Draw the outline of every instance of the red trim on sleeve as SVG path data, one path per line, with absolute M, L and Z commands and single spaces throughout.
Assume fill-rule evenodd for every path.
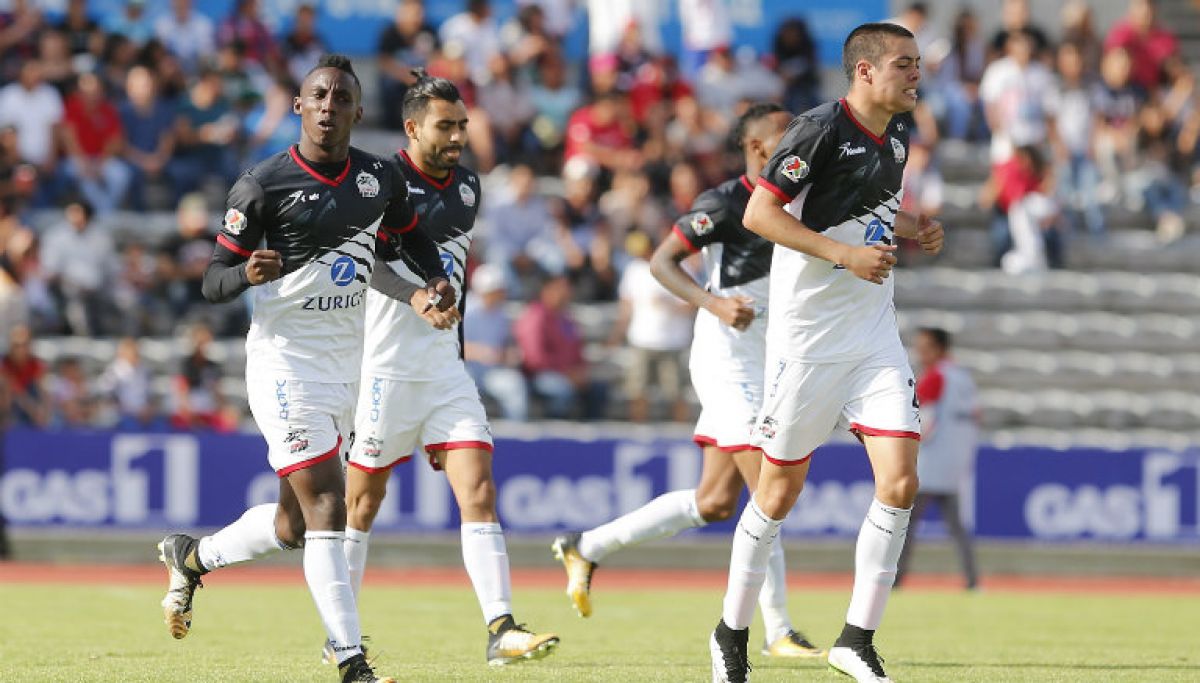
M 412 219 L 408 225 L 402 228 L 392 231 L 396 234 L 404 234 L 414 229 L 417 225 L 419 221 L 419 216 L 415 211 Z
M 382 228 L 377 231 L 377 237 L 384 242 L 389 242 L 390 240 L 388 233 L 388 228 Z
M 406 164 L 437 189 L 442 190 L 446 189 L 453 181 L 455 177 L 455 171 L 453 168 L 445 179 L 440 180 L 428 175 L 416 165 L 408 154 L 407 150 L 401 149 L 398 154 Z
M 297 147 L 294 145 L 289 148 L 289 153 L 294 162 L 296 163 L 312 177 L 317 180 L 329 186 L 337 187 L 348 175 L 351 165 L 349 156 L 347 156 L 344 168 L 336 178 L 332 179 L 326 177 L 317 172 L 298 154 Z
M 410 460 L 413 456 L 409 455 L 401 458 L 388 465 L 381 467 L 370 467 L 351 461 L 347 464 L 350 466 L 367 473 L 371 474 L 390 471 L 395 465 L 402 464 Z
M 680 238 L 693 253 L 700 251 L 683 232 L 676 224 L 672 228 L 672 232 Z
M 789 195 L 778 187 L 764 178 L 760 176 L 757 180 L 757 185 L 769 191 L 786 204 L 793 202 L 794 197 L 787 196 Z
M 945 387 L 945 379 L 939 365 L 935 365 L 922 374 L 916 385 L 916 395 L 920 403 L 936 403 L 941 397 Z
M 305 469 L 330 459 L 338 455 L 342 441 L 340 434 L 335 445 L 335 446 L 327 452 L 306 460 L 288 466 L 277 471 L 277 475 L 282 478 L 298 470 Z
M 216 240 L 220 245 L 233 252 L 241 256 L 248 258 L 252 255 L 252 252 L 238 245 L 224 235 L 222 234 L 218 234 Z
M 851 423 L 850 430 L 866 436 L 905 438 L 912 439 L 917 441 L 921 441 L 921 435 L 916 432 L 893 430 L 886 430 L 869 427 L 856 423 Z
M 739 177 L 741 183 L 749 192 L 753 193 L 754 186 L 750 182 L 744 174 Z
M 811 453 L 798 460 L 780 460 L 772 457 L 763 450 L 763 457 L 769 462 L 774 465 L 784 467 L 798 466 L 807 462 L 810 460 L 813 454 Z
M 694 435 L 693 442 L 702 447 L 714 447 L 725 453 L 735 453 L 745 451 L 760 451 L 761 449 L 750 444 L 721 445 L 715 438 L 702 435 Z
M 844 97 L 839 100 L 843 110 L 851 122 L 878 145 L 884 145 L 884 140 L 873 133 L 855 118 L 851 109 Z

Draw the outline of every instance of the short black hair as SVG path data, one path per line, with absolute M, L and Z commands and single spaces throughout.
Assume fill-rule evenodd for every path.
M 361 95 L 361 83 L 353 68 L 352 60 L 347 56 L 340 54 L 326 53 L 321 56 L 315 66 L 311 68 L 305 76 L 306 81 L 311 74 L 320 69 L 331 68 L 339 70 L 350 75 Z
M 761 102 L 750 105 L 736 121 L 730 133 L 730 140 L 733 146 L 739 150 L 744 149 L 744 143 L 747 129 L 751 124 L 772 114 L 787 111 L 782 105 L 772 102 Z
M 844 43 L 842 54 L 842 62 L 844 71 L 848 80 L 853 83 L 855 66 L 861 60 L 866 60 L 873 65 L 883 56 L 884 45 L 883 41 L 878 39 L 884 36 L 891 36 L 901 38 L 914 38 L 914 34 L 906 28 L 897 24 L 882 22 L 873 22 L 860 25 L 849 34 Z
M 452 103 L 462 100 L 459 90 L 453 82 L 447 79 L 428 75 L 424 69 L 412 69 L 412 73 L 416 78 L 416 82 L 405 91 L 402 103 L 402 116 L 404 120 L 422 118 L 431 100 L 441 100 Z
M 930 337 L 940 350 L 945 351 L 949 350 L 952 342 L 950 333 L 944 329 L 939 327 L 919 327 L 918 333 Z

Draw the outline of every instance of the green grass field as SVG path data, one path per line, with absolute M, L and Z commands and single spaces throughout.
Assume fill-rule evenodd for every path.
M 317 662 L 323 635 L 310 599 L 302 586 L 215 585 L 198 592 L 193 632 L 184 641 L 173 641 L 162 627 L 158 605 L 160 588 L 150 586 L 87 587 L 0 584 L 0 681 L 335 681 L 335 672 Z M 892 677 L 900 682 L 1200 681 L 1200 599 L 1196 596 L 1124 596 L 999 593 L 964 594 L 914 591 L 895 594 L 878 641 Z M 598 591 L 595 616 L 585 621 L 573 615 L 559 590 L 516 590 L 517 617 L 540 629 L 555 630 L 563 637 L 559 652 L 545 661 L 489 670 L 483 659 L 485 636 L 474 598 L 468 588 L 388 588 L 368 585 L 364 598 L 364 629 L 373 636 L 380 671 L 403 681 L 708 681 L 707 635 L 719 615 L 720 595 L 709 591 Z M 848 596 L 840 591 L 792 591 L 796 624 L 825 646 L 837 633 Z M 753 681 L 840 681 L 820 661 L 772 662 L 752 651 Z M 763 633 L 757 624 L 751 635 L 753 646 Z

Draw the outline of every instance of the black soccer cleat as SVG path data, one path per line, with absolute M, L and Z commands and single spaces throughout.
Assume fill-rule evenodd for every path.
M 710 650 L 712 666 L 712 683 L 747 683 L 751 669 L 748 659 L 748 641 L 749 629 L 735 630 L 728 627 L 722 618 L 710 636 Z
M 339 666 L 342 683 L 396 683 L 395 679 L 388 677 L 381 677 L 377 676 L 363 654 L 356 654 L 348 659 Z
M 168 630 L 175 639 L 182 639 L 189 633 L 191 624 L 193 595 L 197 588 L 202 587 L 201 576 L 205 571 L 194 569 L 188 565 L 188 560 L 195 552 L 198 545 L 197 539 L 184 534 L 172 534 L 165 537 L 158 545 L 159 559 L 167 568 L 169 579 L 168 590 L 161 603 Z M 198 559 L 192 557 L 195 566 L 200 567 Z
M 524 661 L 541 659 L 551 654 L 559 643 L 559 637 L 552 633 L 538 634 L 530 631 L 522 624 L 517 624 L 511 615 L 505 615 L 494 620 L 488 627 L 489 635 L 486 653 L 488 664 L 492 666 L 501 666 Z

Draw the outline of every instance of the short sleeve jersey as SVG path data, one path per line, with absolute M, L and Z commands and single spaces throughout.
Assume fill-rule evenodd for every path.
M 741 220 L 754 187 L 744 175 L 702 193 L 694 202 L 690 211 L 679 218 L 673 226 L 673 231 L 694 250 L 701 251 L 704 262 L 706 290 L 725 297 L 740 295 L 754 299 L 757 305 L 766 306 L 768 293 L 767 278 L 771 267 L 773 243 L 744 228 Z
M 408 303 L 399 301 L 372 290 L 367 297 L 366 352 L 362 376 L 412 381 L 434 380 L 453 375 L 460 366 L 462 357 L 462 324 L 451 330 L 437 330 L 417 314 Z M 409 197 L 420 218 L 420 228 L 438 245 L 445 274 L 456 291 L 460 313 L 465 313 L 464 278 L 476 217 L 482 197 L 479 177 L 464 166 L 456 166 L 447 177 L 440 180 L 427 175 L 418 168 L 405 151 L 400 151 L 394 160 L 407 178 Z M 424 284 L 414 264 L 403 257 L 387 263 L 401 276 L 415 283 Z
M 914 121 L 909 113 L 893 116 L 880 138 L 856 120 L 844 99 L 819 106 L 794 119 L 757 182 L 784 202 L 786 210 L 812 230 L 849 245 L 893 244 L 894 223 L 903 195 L 901 183 Z M 776 244 L 770 280 L 770 319 L 768 351 L 804 362 L 837 362 L 862 358 L 885 345 L 899 342 L 893 302 L 894 280 L 888 277 L 881 286 L 870 283 L 827 261 Z
M 225 217 L 217 238 L 218 246 L 247 258 L 262 244 L 282 255 L 283 273 L 279 279 L 251 288 L 254 305 L 247 341 L 248 371 L 268 371 L 279 377 L 315 382 L 345 383 L 358 381 L 365 321 L 365 297 L 374 263 L 378 233 L 398 233 L 416 227 L 417 216 L 408 201 L 404 179 L 392 163 L 352 147 L 342 172 L 332 179 L 320 174 L 303 159 L 294 146 L 248 169 L 229 191 Z

